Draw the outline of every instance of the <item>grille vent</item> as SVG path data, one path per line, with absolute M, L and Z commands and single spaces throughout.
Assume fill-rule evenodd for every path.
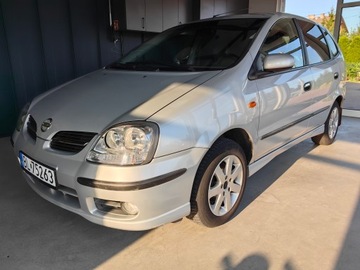
M 81 151 L 93 138 L 97 133 L 84 132 L 68 131 L 61 131 L 57 133 L 56 133 L 52 139 L 50 145 L 51 148 L 57 150 L 74 153 L 77 153 Z
M 36 140 L 37 134 L 36 136 L 37 130 L 37 124 L 34 118 L 30 115 L 27 123 L 27 131 L 29 135 L 32 139 Z

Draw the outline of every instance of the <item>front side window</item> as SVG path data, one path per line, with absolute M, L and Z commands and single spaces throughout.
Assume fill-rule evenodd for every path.
M 295 64 L 293 68 L 300 67 L 304 65 L 303 51 L 298 33 L 294 23 L 292 19 L 281 19 L 273 25 L 266 37 L 262 46 L 258 54 L 256 62 L 256 67 L 257 71 L 264 71 L 263 66 L 263 61 L 267 55 L 278 54 L 287 54 L 292 56 L 295 60 Z
M 188 71 L 199 70 L 219 70 L 228 68 L 238 63 L 247 52 L 257 33 L 266 20 L 257 18 L 246 18 L 242 19 L 232 19 L 208 21 L 182 25 L 164 32 L 154 38 L 143 44 L 115 63 L 107 68 L 114 68 L 136 70 L 164 70 L 171 71 L 184 70 Z
M 313 23 L 306 21 L 298 20 L 299 24 L 304 36 L 304 40 L 307 52 L 309 64 L 314 64 L 329 60 L 330 58 L 329 49 L 326 42 L 324 37 L 319 27 Z

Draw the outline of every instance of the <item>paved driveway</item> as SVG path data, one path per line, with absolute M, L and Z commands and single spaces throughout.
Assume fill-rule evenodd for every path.
M 347 90 L 344 106 L 345 109 L 354 110 L 360 111 L 360 83 L 348 82 L 346 86 Z
M 155 269 L 284 269 L 288 270 L 303 269 L 359 269 L 360 257 L 360 119 L 345 117 L 336 142 L 330 147 L 315 147 L 309 139 L 279 156 L 250 179 L 246 188 L 246 194 L 236 217 L 226 225 L 211 229 L 201 227 L 185 219 L 179 223 L 168 224 L 154 230 L 143 232 L 129 232 L 110 229 L 93 224 L 78 216 L 53 205 L 41 198 L 28 187 L 23 178 L 7 138 L 0 139 L 0 235 L 0 269 Z

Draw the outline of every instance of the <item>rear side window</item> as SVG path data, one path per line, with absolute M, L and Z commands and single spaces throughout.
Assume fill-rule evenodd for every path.
M 295 63 L 293 68 L 300 67 L 304 66 L 303 52 L 299 36 L 293 20 L 291 19 L 281 19 L 272 26 L 267 35 L 261 47 L 257 57 L 256 64 L 255 62 L 257 71 L 263 71 L 263 62 L 264 58 L 268 55 L 277 54 L 288 54 L 294 57 Z
M 301 30 L 304 36 L 304 40 L 307 52 L 309 64 L 313 64 L 322 62 L 330 59 L 330 55 L 328 46 L 324 36 L 321 31 L 319 27 L 313 23 L 306 21 L 298 20 Z
M 323 32 L 331 53 L 332 57 L 336 56 L 339 52 L 338 48 L 333 39 L 328 32 L 324 29 L 323 28 Z

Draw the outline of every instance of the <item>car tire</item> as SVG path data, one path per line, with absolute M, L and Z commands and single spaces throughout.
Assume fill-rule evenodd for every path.
M 329 114 L 325 123 L 325 128 L 324 133 L 318 135 L 311 138 L 314 143 L 318 145 L 329 145 L 333 143 L 337 134 L 338 128 L 340 124 L 341 117 L 340 108 L 338 102 L 335 102 L 331 109 Z
M 191 210 L 190 219 L 207 227 L 215 227 L 223 224 L 230 220 L 236 211 L 242 199 L 248 174 L 248 169 L 245 155 L 241 147 L 236 143 L 229 139 L 221 138 L 212 146 L 204 157 L 198 169 L 194 182 L 191 198 Z

